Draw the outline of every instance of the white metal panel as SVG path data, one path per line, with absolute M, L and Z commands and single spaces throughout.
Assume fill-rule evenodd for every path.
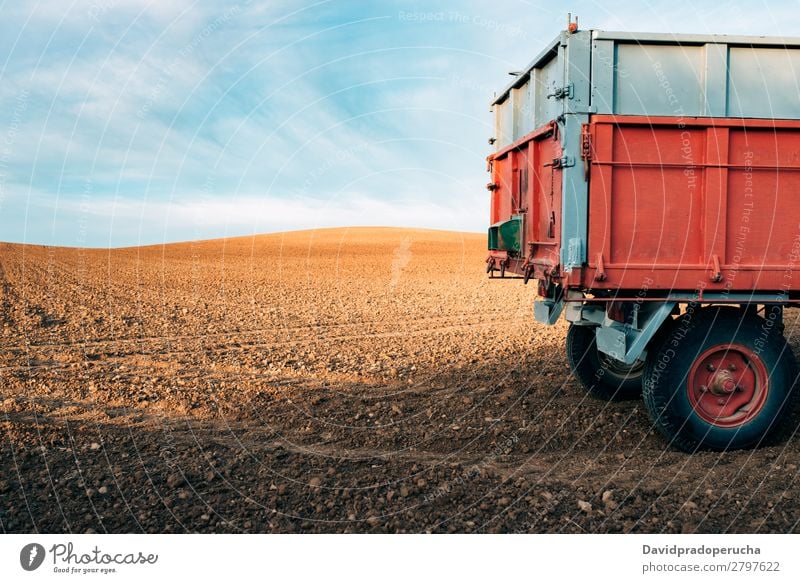
M 592 43 L 590 112 L 651 115 L 676 115 L 800 118 L 800 91 L 796 80 L 800 71 L 800 38 L 784 37 L 707 35 L 595 31 L 590 31 Z M 571 43 L 575 36 L 563 33 L 543 50 L 519 76 L 506 87 L 496 99 L 495 104 L 509 101 L 513 89 L 532 83 L 533 128 L 559 115 L 560 104 L 545 96 L 563 84 L 563 65 L 560 45 Z M 581 70 L 570 70 L 569 77 L 574 82 L 588 78 Z M 509 133 L 513 137 L 518 129 L 528 126 L 521 117 L 520 124 Z
M 632 43 L 654 43 L 674 45 L 683 45 L 692 44 L 699 45 L 711 43 L 734 45 L 759 46 L 776 46 L 794 48 L 800 48 L 800 37 L 732 35 L 712 34 L 685 34 L 663 33 L 626 32 L 593 30 L 593 38 L 600 40 L 611 40 Z
M 564 70 L 559 51 L 549 49 L 510 86 L 493 104 L 495 115 L 495 149 L 501 149 L 559 116 L 564 110 L 564 101 L 548 96 L 564 85 Z
M 800 51 L 776 48 L 731 47 L 729 51 L 728 84 L 728 115 L 736 117 L 794 119 L 800 118 Z
M 613 40 L 594 40 L 592 44 L 592 73 L 591 102 L 595 112 L 605 114 L 613 113 L 614 103 L 614 86 L 617 73 L 616 52 L 616 46 Z M 627 77 L 628 73 L 626 72 L 621 76 Z
M 699 116 L 704 114 L 705 108 L 704 74 L 705 60 L 704 46 L 645 45 L 624 43 L 616 45 L 614 97 L 614 113 L 633 115 L 657 115 L 664 116 L 681 115 Z
M 495 131 L 494 135 L 495 141 L 495 148 L 499 149 L 513 142 L 513 106 L 511 100 L 507 100 L 501 103 L 497 103 L 493 106 L 495 121 Z
M 530 81 L 520 87 L 512 90 L 511 96 L 513 107 L 514 121 L 513 142 L 529 133 L 535 129 L 532 105 L 531 86 Z
M 536 127 L 543 125 L 556 118 L 563 112 L 564 106 L 563 101 L 549 97 L 557 89 L 565 84 L 563 65 L 558 58 L 553 58 L 544 66 L 536 70 L 534 78 L 534 123 Z

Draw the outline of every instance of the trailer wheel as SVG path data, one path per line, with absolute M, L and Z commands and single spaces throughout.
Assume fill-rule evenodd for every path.
M 639 362 L 633 365 L 626 365 L 598 351 L 595 343 L 595 327 L 570 325 L 567 335 L 567 356 L 572 372 L 589 394 L 602 400 L 613 401 L 636 399 L 640 397 L 644 364 Z
M 700 449 L 723 450 L 753 447 L 770 442 L 786 429 L 800 391 L 794 390 L 796 363 L 790 348 L 781 334 L 768 328 L 765 320 L 734 308 L 724 307 L 701 310 L 691 316 L 683 315 L 657 349 L 651 351 L 645 366 L 643 389 L 644 404 L 656 428 L 677 448 L 690 452 Z

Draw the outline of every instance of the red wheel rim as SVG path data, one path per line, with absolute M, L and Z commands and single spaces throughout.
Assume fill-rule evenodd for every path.
M 747 347 L 737 344 L 725 344 L 713 347 L 703 352 L 695 359 L 688 376 L 687 388 L 689 400 L 694 411 L 705 421 L 715 426 L 728 428 L 740 426 L 755 417 L 763 408 L 769 389 L 769 378 L 766 367 L 760 357 Z

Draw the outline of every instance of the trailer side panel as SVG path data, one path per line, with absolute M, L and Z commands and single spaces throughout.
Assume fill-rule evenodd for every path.
M 584 288 L 689 290 L 704 289 L 711 291 L 800 290 L 800 276 L 792 278 L 800 242 L 800 121 L 621 116 L 594 115 L 591 122 L 590 209 L 588 254 L 589 268 L 584 275 Z

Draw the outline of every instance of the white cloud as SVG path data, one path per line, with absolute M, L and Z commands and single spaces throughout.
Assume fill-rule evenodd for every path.
M 387 226 L 482 231 L 488 210 L 485 196 L 467 196 L 449 204 L 418 199 L 376 200 L 371 194 L 351 193 L 344 196 L 329 200 L 296 197 L 288 199 L 251 195 L 223 197 L 197 197 L 183 196 L 169 201 L 89 198 L 83 202 L 62 200 L 55 210 L 53 201 L 37 196 L 31 198 L 30 221 L 40 221 L 47 217 L 55 232 L 68 240 L 73 239 L 80 225 L 91 232 L 84 234 L 99 246 L 123 246 L 301 229 L 350 226 Z M 31 224 L 28 233 L 35 230 Z

